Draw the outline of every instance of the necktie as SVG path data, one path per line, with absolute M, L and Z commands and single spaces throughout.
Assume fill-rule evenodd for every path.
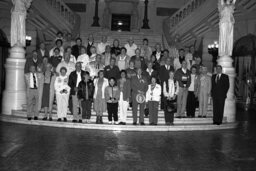
M 88 85 L 86 81 L 86 100 L 88 100 Z
M 33 75 L 33 81 L 34 85 L 33 83 L 35 89 L 36 87 L 37 89 L 36 78 L 34 72 Z
M 220 76 L 218 74 L 216 77 L 216 82 L 217 84 L 220 78 Z

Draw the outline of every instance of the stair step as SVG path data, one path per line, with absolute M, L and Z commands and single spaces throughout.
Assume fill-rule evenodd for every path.
M 195 123 L 200 124 L 211 124 L 212 122 L 212 118 L 213 117 L 209 116 L 206 118 L 185 118 L 177 119 L 179 118 L 174 118 L 174 123 L 183 124 L 191 124 Z M 14 116 L 26 118 L 27 116 L 27 112 L 24 110 L 13 110 L 12 112 L 12 116 Z M 158 117 L 158 123 L 161 124 L 165 124 L 164 114 L 165 113 L 161 112 Z M 133 118 L 131 112 L 132 111 L 128 112 L 127 121 L 128 124 L 132 124 L 133 122 Z M 106 123 L 108 122 L 108 116 L 106 112 L 103 115 L 103 122 Z M 95 112 L 92 112 L 91 121 L 94 122 L 96 121 L 96 116 Z M 69 113 L 66 118 L 70 121 L 72 121 L 74 116 Z M 52 116 L 55 121 L 57 119 L 57 115 L 54 111 L 52 115 Z M 39 119 L 41 119 L 44 117 L 44 113 L 40 113 L 39 115 Z M 149 123 L 149 118 L 146 118 L 145 116 L 144 121 L 145 123 Z M 224 117 L 223 122 L 226 122 L 226 118 L 225 119 Z M 139 115 L 138 118 L 139 120 Z
M 15 116 L 9 115 L 0 115 L 0 120 L 6 122 L 14 123 L 31 125 L 40 126 L 48 126 L 52 127 L 71 128 L 86 129 L 101 130 L 109 130 L 116 131 L 116 133 L 123 131 L 182 131 L 209 130 L 215 130 L 232 129 L 236 128 L 237 124 L 238 123 L 228 123 L 220 125 L 206 124 L 205 123 L 201 124 L 196 123 L 192 124 L 178 124 L 178 123 L 173 126 L 168 126 L 159 124 L 156 126 L 152 126 L 148 125 L 142 126 L 139 125 L 135 126 L 130 124 L 124 125 L 119 125 L 101 124 L 85 123 L 77 123 L 67 122 L 45 121 L 40 120 L 34 121 L 35 120 L 28 121 L 26 118 L 22 117 Z

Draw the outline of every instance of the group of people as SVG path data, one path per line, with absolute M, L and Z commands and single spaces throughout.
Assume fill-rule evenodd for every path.
M 97 117 L 96 124 L 103 124 L 103 113 L 107 111 L 109 124 L 126 124 L 128 107 L 132 107 L 133 125 L 145 125 L 144 120 L 145 114 L 149 116 L 149 125 L 157 125 L 159 106 L 164 110 L 166 125 L 173 125 L 174 113 L 177 112 L 177 118 L 190 117 L 195 117 L 195 110 L 199 102 L 199 113 L 198 117 L 207 117 L 207 111 L 208 99 L 211 95 L 213 99 L 213 123 L 218 125 L 222 123 L 224 105 L 227 92 L 229 88 L 228 76 L 222 73 L 222 67 L 217 65 L 217 74 L 213 75 L 212 78 L 208 74 L 207 67 L 203 66 L 201 58 L 197 56 L 194 47 L 179 50 L 179 57 L 174 57 L 170 55 L 168 49 L 162 50 L 161 45 L 157 43 L 154 52 L 148 44 L 148 39 L 143 39 L 143 44 L 140 48 L 135 44 L 132 36 L 123 47 L 120 47 L 119 40 L 115 39 L 111 47 L 107 40 L 107 36 L 102 36 L 101 42 L 96 44 L 94 41 L 93 35 L 89 35 L 87 44 L 84 46 L 81 38 L 77 38 L 75 42 L 72 39 L 72 34 L 66 34 L 65 39 L 60 31 L 54 41 L 54 46 L 49 52 L 46 48 L 45 44 L 41 43 L 39 49 L 32 52 L 32 57 L 27 58 L 25 66 L 25 79 L 27 87 L 27 112 L 28 120 L 38 120 L 39 111 L 44 108 L 44 114 L 43 120 L 52 120 L 52 110 L 54 101 L 56 98 L 58 121 L 67 121 L 68 107 L 73 116 L 73 122 L 90 122 L 92 105 Z M 137 121 L 138 106 L 139 108 L 139 122 Z

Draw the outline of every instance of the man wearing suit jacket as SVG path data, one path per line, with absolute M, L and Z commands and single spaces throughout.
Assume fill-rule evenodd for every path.
M 213 124 L 219 125 L 222 124 L 223 115 L 224 111 L 225 100 L 227 96 L 227 93 L 229 89 L 229 79 L 228 75 L 222 73 L 222 67 L 221 65 L 217 65 L 216 68 L 217 74 L 214 74 L 212 77 L 212 88 L 211 93 L 213 101 Z
M 132 105 L 133 121 L 133 125 L 137 125 L 137 115 L 138 105 L 140 105 L 140 116 L 139 121 L 141 125 L 145 125 L 144 122 L 144 114 L 145 102 L 138 104 L 137 100 L 136 99 L 137 94 L 142 93 L 145 97 L 148 87 L 147 79 L 143 76 L 142 75 L 142 70 L 143 69 L 139 68 L 137 70 L 137 75 L 131 78 L 132 97 Z
M 26 61 L 24 69 L 24 72 L 25 74 L 30 72 L 30 68 L 31 66 L 35 66 L 35 68 L 36 72 L 38 68 L 42 63 L 43 62 L 41 58 L 40 60 L 38 57 L 38 54 L 36 50 L 33 50 L 32 55 L 32 57 L 27 58 Z
M 160 66 L 158 76 L 159 74 L 160 84 L 162 89 L 161 100 L 161 109 L 164 109 L 164 98 L 165 100 L 163 93 L 163 83 L 168 81 L 169 77 L 169 73 L 170 71 L 174 71 L 174 69 L 172 65 L 171 64 L 172 61 L 171 58 L 166 58 L 165 65 Z
M 45 44 L 46 43 L 42 42 L 41 41 L 40 46 L 38 50 L 37 49 L 38 57 L 40 60 L 43 60 L 43 57 L 47 56 L 49 59 L 50 55 L 49 57 L 49 51 L 45 48 Z
M 82 81 L 82 75 L 83 75 L 85 71 L 81 70 L 82 66 L 80 62 L 77 62 L 75 66 L 76 70 L 72 72 L 71 73 L 69 76 L 68 86 L 69 85 L 71 89 L 70 92 L 71 97 L 72 95 L 72 108 L 71 108 L 73 115 L 73 121 L 71 122 L 75 122 L 79 121 L 81 124 L 82 120 L 82 115 L 80 114 L 79 116 L 78 111 L 79 113 L 78 109 L 79 105 L 77 96 L 78 88 L 79 83 Z
M 153 64 L 150 60 L 147 64 L 147 68 L 145 72 L 144 71 L 142 75 L 145 75 L 147 78 L 148 83 L 152 82 L 150 81 L 152 77 L 154 77 L 158 80 L 156 81 L 159 82 L 158 79 L 158 72 L 152 68 L 153 66 Z

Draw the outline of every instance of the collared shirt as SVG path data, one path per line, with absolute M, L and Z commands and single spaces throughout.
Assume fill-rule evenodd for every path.
M 41 49 L 40 50 L 40 51 L 42 55 L 43 58 L 45 55 L 45 50 Z
M 76 72 L 77 76 L 76 88 L 77 86 L 78 88 L 78 86 L 81 81 L 81 70 L 80 72 Z
M 32 73 L 31 71 L 30 76 L 29 84 L 30 88 L 37 88 L 38 86 L 38 81 L 36 73 Z
M 165 65 L 166 69 L 169 70 L 170 69 L 170 65 Z
M 196 76 L 195 74 L 191 74 L 191 83 L 188 89 L 188 91 L 194 91 L 194 90 L 195 86 L 194 88 Z
M 187 69 L 182 68 L 182 71 L 185 73 L 187 73 Z
M 135 55 L 135 50 L 137 49 L 137 45 L 133 43 L 131 47 L 129 43 L 127 43 L 126 45 L 125 43 L 125 47 L 127 50 L 127 55 L 130 56 L 130 57 Z
M 86 54 L 81 54 L 79 57 L 78 55 L 77 62 L 81 62 L 82 64 L 82 68 L 84 71 L 86 67 L 89 63 L 89 56 Z
M 160 52 L 156 52 L 156 57 L 157 61 L 160 59 L 161 55 L 161 50 Z
M 149 70 L 148 67 L 146 71 L 149 73 L 150 77 L 151 76 L 154 70 L 153 69 Z
M 98 42 L 97 49 L 97 53 L 100 54 L 104 53 L 105 52 L 105 48 L 108 44 L 109 45 L 106 41 L 106 43 L 100 42 L 99 44 Z

